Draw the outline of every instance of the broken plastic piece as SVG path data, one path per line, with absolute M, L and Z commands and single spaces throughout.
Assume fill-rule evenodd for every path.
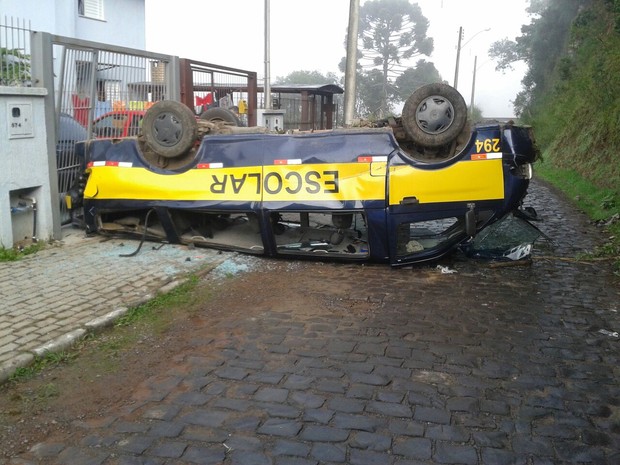
M 529 257 L 531 254 L 533 246 L 530 242 L 529 244 L 522 244 L 511 249 L 504 253 L 504 257 L 508 258 L 512 260 L 520 260 Z
M 450 274 L 457 273 L 457 271 L 453 269 L 451 269 L 445 266 L 439 265 L 437 265 L 436 269 L 440 270 L 441 274 Z

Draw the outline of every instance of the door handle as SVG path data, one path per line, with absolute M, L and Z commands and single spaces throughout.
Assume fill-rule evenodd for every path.
M 401 205 L 415 205 L 419 204 L 419 200 L 414 196 L 410 196 L 408 197 L 404 197 L 400 202 Z

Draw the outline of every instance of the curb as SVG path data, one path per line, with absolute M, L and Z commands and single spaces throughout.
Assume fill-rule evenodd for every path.
M 100 331 L 114 325 L 114 323 L 128 312 L 130 308 L 134 308 L 147 303 L 158 296 L 167 294 L 186 282 L 193 276 L 200 278 L 204 277 L 229 258 L 227 257 L 208 264 L 180 278 L 173 278 L 162 286 L 154 293 L 149 293 L 127 304 L 127 306 L 119 307 L 86 323 L 81 327 L 73 330 L 51 341 L 36 348 L 31 351 L 17 354 L 13 359 L 0 365 L 0 386 L 7 382 L 18 369 L 27 367 L 33 364 L 38 358 L 42 358 L 51 353 L 56 353 L 70 348 L 89 334 L 95 334 Z

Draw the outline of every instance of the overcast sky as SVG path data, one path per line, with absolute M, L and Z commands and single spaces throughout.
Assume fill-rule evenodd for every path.
M 521 86 L 525 65 L 516 66 L 514 71 L 503 74 L 496 71 L 494 62 L 488 58 L 487 51 L 494 41 L 506 38 L 513 40 L 520 34 L 521 26 L 531 21 L 526 12 L 528 0 L 417 0 L 423 13 L 430 21 L 429 36 L 434 39 L 435 48 L 432 56 L 428 60 L 433 62 L 444 79 L 452 85 L 454 80 L 459 27 L 464 28 L 458 83 L 458 89 L 469 105 L 471 98 L 474 59 L 477 55 L 475 102 L 487 117 L 513 116 L 512 102 Z M 148 50 L 176 55 L 200 61 L 258 72 L 259 80 L 265 75 L 264 32 L 264 0 L 177 0 L 173 2 L 157 0 L 146 0 L 146 44 Z M 271 20 L 270 40 L 271 74 L 272 80 L 298 70 L 339 73 L 338 64 L 345 53 L 345 43 L 350 0 L 270 0 Z

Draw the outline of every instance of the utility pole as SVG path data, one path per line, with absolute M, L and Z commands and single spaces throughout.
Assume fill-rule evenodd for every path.
M 461 45 L 463 34 L 463 28 L 461 27 L 460 26 L 459 31 L 456 61 L 455 70 L 454 83 L 453 87 L 456 89 L 458 85 L 458 81 L 459 67 L 460 59 Z
M 491 30 L 491 28 L 484 29 L 477 32 L 471 37 L 462 45 L 461 44 L 463 36 L 463 28 L 461 27 L 459 31 L 459 36 L 457 49 L 457 53 L 456 64 L 455 69 L 454 88 L 457 88 L 458 83 L 458 79 L 460 59 L 460 54 L 461 50 L 469 44 L 475 37 L 484 32 L 487 32 Z
M 352 123 L 355 109 L 356 81 L 357 49 L 357 45 L 359 22 L 359 0 L 350 0 L 349 20 L 347 38 L 347 52 L 346 59 L 345 82 L 344 109 L 344 127 L 350 127 Z
M 265 11 L 264 12 L 265 43 L 264 60 L 265 71 L 264 82 L 264 109 L 271 109 L 272 106 L 270 80 L 270 0 L 265 0 L 264 7 Z
M 474 61 L 473 77 L 472 82 L 471 98 L 470 109 L 470 115 L 473 115 L 474 109 L 474 103 L 475 87 L 476 81 L 477 61 L 477 56 L 476 54 Z

